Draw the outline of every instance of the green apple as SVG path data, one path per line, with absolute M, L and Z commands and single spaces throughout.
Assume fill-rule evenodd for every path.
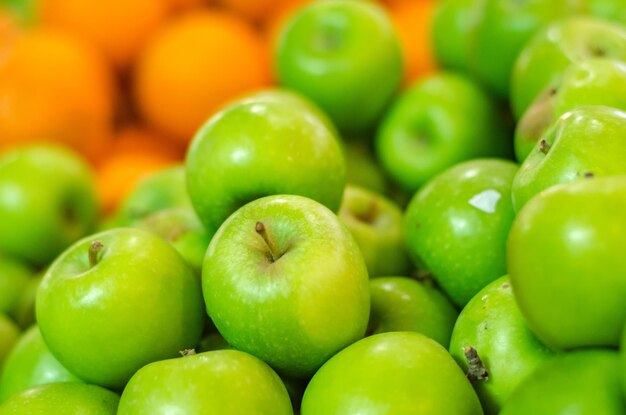
M 612 108 L 599 106 L 591 106 L 576 109 L 563 115 L 549 128 L 523 163 L 513 182 L 512 196 L 514 209 L 518 211 L 535 195 L 554 185 L 599 176 L 624 175 L 626 171 L 626 113 Z
M 13 321 L 4 314 L 0 313 L 0 372 L 2 371 L 7 355 L 9 354 L 20 335 L 20 331 Z
M 474 0 L 439 0 L 436 4 L 431 27 L 431 34 L 434 54 L 441 67 L 462 72 L 469 73 L 470 57 L 471 53 L 468 40 L 472 37 L 480 20 L 481 7 L 477 7 L 484 2 L 479 3 Z
M 119 228 L 85 238 L 66 250 L 51 266 L 43 279 L 36 298 L 36 315 L 44 340 L 52 352 L 66 368 L 88 382 L 111 388 L 121 388 L 137 369 L 150 362 L 176 356 L 180 350 L 194 347 L 200 338 L 204 317 L 199 281 L 178 253 L 162 238 L 140 229 Z
M 19 300 L 22 293 L 27 286 L 32 274 L 31 270 L 23 264 L 8 257 L 0 255 L 0 314 L 13 314 L 18 306 Z
M 599 58 L 584 61 L 573 64 L 565 71 L 558 85 L 551 86 L 536 99 L 526 112 L 516 127 L 515 140 L 515 150 L 517 159 L 522 163 L 548 128 L 560 116 L 581 106 L 599 105 L 606 106 L 626 111 L 626 63 L 608 59 Z
M 555 353 L 541 343 L 529 329 L 515 301 L 508 276 L 504 276 L 494 281 L 477 293 L 464 308 L 455 324 L 450 345 L 450 353 L 472 381 L 486 414 L 497 414 L 501 407 L 518 385 L 540 365 Z
M 365 261 L 370 278 L 379 276 L 408 274 L 411 267 L 408 255 L 404 243 L 402 210 L 383 196 L 355 186 L 348 185 L 345 190 L 342 204 L 338 215 L 340 220 L 348 229 L 357 243 Z
M 211 118 L 199 131 L 194 138 L 188 151 L 186 163 L 187 185 L 194 208 L 209 233 L 214 233 L 226 218 L 244 204 L 263 196 L 275 194 L 298 194 L 318 201 L 335 211 L 339 208 L 345 182 L 345 161 L 337 137 L 328 127 L 324 120 L 288 99 L 270 99 L 253 97 L 235 102 Z
M 624 395 L 625 397 L 626 395 L 626 325 L 625 325 L 621 342 L 621 359 L 622 365 L 621 363 L 622 383 Z
M 282 85 L 300 92 L 318 104 L 330 117 L 342 133 L 357 134 L 366 132 L 374 126 L 399 87 L 403 78 L 403 59 L 400 44 L 390 19 L 383 8 L 373 2 L 342 0 L 329 0 L 322 2 L 314 2 L 306 6 L 287 23 L 281 34 L 275 51 L 274 64 L 278 82 Z
M 367 327 L 370 305 L 368 278 L 365 262 L 354 239 L 332 211 L 311 199 L 293 195 L 278 195 L 258 199 L 242 207 L 226 220 L 212 239 L 206 255 L 202 273 L 203 290 L 207 311 L 221 334 L 234 347 L 263 359 L 282 374 L 297 377 L 312 375 L 330 356 L 363 336 Z
M 234 350 L 219 350 L 151 363 L 140 369 L 130 380 L 123 392 L 117 414 L 122 415 L 149 414 L 153 415 L 186 414 L 208 415 L 213 414 L 236 414 L 281 415 L 293 414 L 288 394 L 279 377 L 269 366 L 260 360 L 246 353 Z
M 568 349 L 591 346 L 617 346 L 626 320 L 624 301 L 626 297 L 626 257 L 621 251 L 623 236 L 626 232 L 626 176 L 577 181 L 552 187 L 530 200 L 518 214 L 512 227 L 508 243 L 508 267 L 517 303 L 530 327 L 541 341 L 554 349 Z
M 350 142 L 345 145 L 344 150 L 346 165 L 346 180 L 348 184 L 359 186 L 380 194 L 386 194 L 388 185 L 387 179 L 375 159 L 370 149 L 362 143 L 358 142 Z
M 573 17 L 555 22 L 536 34 L 526 45 L 519 55 L 515 63 L 511 80 L 511 102 L 516 118 L 520 119 L 529 107 L 541 93 L 551 87 L 558 85 L 565 70 L 573 63 L 579 62 L 593 58 L 606 58 L 626 61 L 626 28 L 619 25 L 602 20 L 586 17 Z
M 443 291 L 459 306 L 463 306 L 481 289 L 492 281 L 506 274 L 506 241 L 514 216 L 511 200 L 511 186 L 518 167 L 513 162 L 497 159 L 482 159 L 462 163 L 442 173 L 433 179 L 414 196 L 405 213 L 405 233 L 408 250 L 418 269 L 430 272 Z
M 119 400 L 119 396 L 115 393 L 101 387 L 94 385 L 61 382 L 42 385 L 31 388 L 14 395 L 0 407 L 0 415 L 116 415 Z
M 130 194 L 125 198 L 120 207 L 117 216 L 121 224 L 125 226 L 129 226 L 156 212 L 166 209 L 179 207 L 192 206 L 186 188 L 185 171 L 184 166 L 173 166 L 149 175 L 140 181 Z
M 197 275 L 201 275 L 202 262 L 212 235 L 207 232 L 198 218 L 195 212 L 191 206 L 185 206 L 181 207 L 165 209 L 152 214 L 135 224 L 136 227 L 150 231 L 162 237 L 170 243 L 179 253 Z
M 544 363 L 515 390 L 501 411 L 499 415 L 525 415 L 586 414 L 623 415 L 626 411 L 626 407 L 620 389 L 619 357 L 615 351 L 599 349 L 589 349 L 566 353 L 556 357 Z
M 34 277 L 29 279 L 26 285 L 20 294 L 14 309 L 10 316 L 22 329 L 26 329 L 35 323 L 35 302 L 36 294 L 44 274 L 43 271 Z
M 35 325 L 28 329 L 18 340 L 6 360 L 4 369 L 0 377 L 0 404 L 13 395 L 29 388 L 47 383 L 64 382 L 84 383 L 80 379 L 68 371 L 51 353 L 42 338 L 39 328 Z
M 462 161 L 478 157 L 503 156 L 509 153 L 510 141 L 504 122 L 490 98 L 474 83 L 465 76 L 443 72 L 417 82 L 401 95 L 385 116 L 376 136 L 376 151 L 381 164 L 389 176 L 408 190 L 415 191 L 438 173 Z
M 483 414 L 479 401 L 469 382 L 444 348 L 432 339 L 416 332 L 394 332 L 370 336 L 346 348 L 331 358 L 314 376 L 307 387 L 302 402 L 302 415 L 388 414 L 401 415 L 448 415 Z
M 371 309 L 368 333 L 374 334 L 398 331 L 412 331 L 424 334 L 447 348 L 455 321 L 458 315 L 457 311 L 447 298 L 436 288 L 429 284 L 405 277 L 381 277 L 370 280 Z
M 17 149 L 6 153 L 0 158 L 0 252 L 38 266 L 46 265 L 67 246 L 86 234 L 94 225 L 97 212 L 97 206 L 94 181 L 87 165 L 78 156 L 63 148 L 51 146 L 34 146 Z

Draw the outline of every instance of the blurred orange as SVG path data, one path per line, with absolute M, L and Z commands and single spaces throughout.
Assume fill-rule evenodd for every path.
M 91 45 L 69 35 L 46 30 L 35 30 L 19 36 L 14 40 L 3 45 L 0 62 L 0 142 L 2 147 L 35 141 L 55 141 L 69 145 L 92 159 L 98 156 L 109 133 L 114 105 L 114 88 L 110 69 L 100 55 Z
M 18 31 L 18 25 L 14 15 L 8 10 L 0 6 L 0 46 L 8 41 L 14 37 Z
M 436 70 L 436 62 L 431 45 L 430 28 L 436 0 L 407 0 L 403 1 L 397 0 L 392 2 L 388 9 L 401 42 L 404 54 L 405 62 L 405 83 L 409 83 Z
M 151 173 L 173 164 L 180 163 L 184 157 L 184 149 L 173 145 L 170 140 L 144 128 L 131 126 L 123 129 L 114 137 L 108 149 L 108 156 L 104 158 L 97 169 L 97 183 L 102 207 L 104 212 L 111 213 L 143 177 Z
M 285 4 L 290 2 L 290 0 L 217 0 L 216 2 L 224 6 L 234 12 L 246 18 L 254 20 L 260 20 L 265 16 L 273 14 L 275 10 L 282 8 Z
M 166 0 L 173 9 L 177 11 L 204 6 L 212 2 L 212 0 Z
M 172 0 L 109 0 L 99 1 L 77 0 L 41 0 L 41 18 L 44 24 L 65 29 L 96 43 L 117 67 L 124 67 L 131 63 L 135 56 L 151 35 L 165 20 L 169 6 L 167 2 Z
M 221 105 L 245 92 L 266 86 L 269 82 L 269 64 L 262 42 L 250 26 L 235 16 L 221 12 L 198 10 L 182 16 L 161 30 L 147 47 L 139 61 L 135 75 L 134 93 L 139 111 L 154 127 L 178 138 L 181 142 L 188 143 L 196 131 Z

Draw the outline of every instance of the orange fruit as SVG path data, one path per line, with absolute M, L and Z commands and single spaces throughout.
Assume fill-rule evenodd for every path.
M 41 17 L 43 24 L 65 29 L 95 43 L 111 60 L 117 67 L 124 67 L 131 63 L 135 56 L 152 34 L 165 20 L 169 6 L 166 0 L 104 0 L 100 1 L 78 0 L 41 0 Z
M 314 0 L 288 0 L 281 3 L 265 21 L 263 26 L 266 37 L 272 47 L 274 47 L 279 37 L 282 30 L 291 17 L 307 4 L 312 2 Z
M 195 8 L 203 6 L 209 4 L 212 0 L 167 0 L 167 1 L 173 10 L 178 11 L 185 10 L 191 8 Z
M 436 71 L 436 62 L 431 44 L 430 28 L 436 0 L 426 0 L 414 1 L 408 0 L 403 2 L 398 1 L 394 2 L 388 9 L 399 37 L 404 54 L 405 62 L 405 82 L 409 83 L 416 79 Z
M 239 15 L 246 18 L 254 20 L 259 20 L 268 15 L 272 14 L 274 10 L 281 8 L 284 4 L 289 2 L 291 0 L 217 0 L 217 3 L 222 5 Z
M 183 149 L 174 145 L 166 138 L 144 128 L 131 126 L 123 129 L 112 139 L 108 154 L 99 165 L 97 171 L 97 185 L 101 203 L 104 212 L 109 213 L 115 210 L 118 206 L 134 188 L 139 180 L 151 173 L 182 161 L 184 157 Z
M 149 44 L 139 60 L 135 76 L 134 93 L 138 109 L 147 121 L 158 129 L 176 137 L 186 144 L 203 122 L 225 103 L 246 92 L 267 86 L 269 82 L 269 64 L 262 42 L 245 22 L 232 15 L 221 12 L 200 10 L 183 15 L 161 30 Z
M 111 71 L 101 56 L 91 45 L 69 35 L 46 30 L 37 30 L 18 36 L 15 40 L 4 45 L 0 55 L 0 146 L 7 147 L 27 142 L 40 141 L 53 141 L 70 146 L 92 159 L 100 152 L 109 133 L 114 105 L 114 89 Z

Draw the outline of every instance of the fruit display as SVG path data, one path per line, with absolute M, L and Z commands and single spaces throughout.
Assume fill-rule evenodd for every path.
M 626 2 L 619 0 L 0 0 L 0 415 L 626 415 L 626 210 Z

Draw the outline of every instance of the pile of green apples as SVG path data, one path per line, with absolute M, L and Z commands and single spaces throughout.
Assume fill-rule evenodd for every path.
M 402 90 L 402 57 L 397 37 L 382 7 L 359 0 L 326 0 L 312 3 L 289 22 L 276 48 L 275 65 L 280 88 L 254 92 L 225 106 L 205 123 L 192 140 L 184 163 L 143 179 L 110 219 L 99 221 L 93 179 L 87 165 L 69 150 L 47 145 L 16 149 L 0 157 L 0 415 L 220 414 L 319 415 L 626 414 L 626 213 L 626 26 L 624 0 L 566 1 L 440 0 L 433 26 L 434 49 L 445 69 Z

